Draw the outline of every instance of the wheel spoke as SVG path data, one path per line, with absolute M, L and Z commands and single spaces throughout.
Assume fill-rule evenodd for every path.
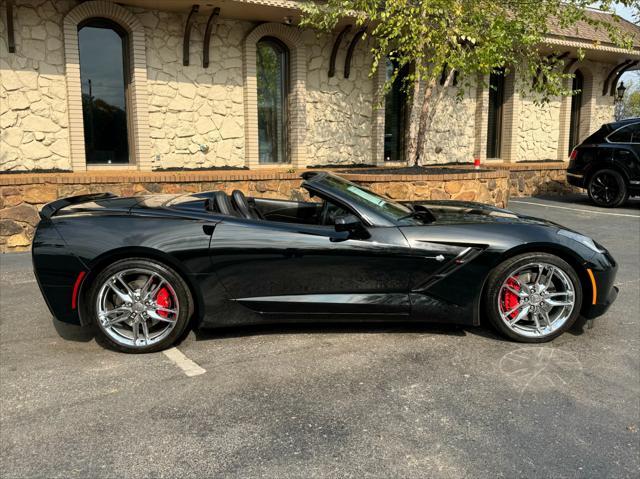
M 543 271 L 544 273 L 545 266 L 541 264 L 539 264 L 538 267 L 538 273 L 535 282 L 536 286 L 537 285 L 541 284 L 541 280 L 543 276 Z
M 508 317 L 512 314 L 519 309 L 524 306 L 523 304 L 519 304 L 515 306 L 515 307 L 508 311 L 501 313 L 505 316 Z
M 147 298 L 148 291 L 156 276 L 155 274 L 150 274 L 147 280 L 141 288 L 140 291 L 140 297 L 144 300 L 148 299 Z
M 545 280 L 545 282 L 543 286 L 545 291 L 546 290 L 547 290 L 551 284 L 553 276 L 554 276 L 555 272 L 556 271 L 554 267 L 550 266 L 548 268 L 548 274 Z
M 148 344 L 149 342 L 149 332 L 148 325 L 146 319 L 143 319 L 141 322 L 143 334 L 144 335 L 145 343 Z
M 540 333 L 541 326 L 540 323 L 538 313 L 533 313 L 532 316 L 532 318 L 534 322 L 536 331 L 539 333 Z
M 548 329 L 552 327 L 551 320 L 549 316 L 548 312 L 543 310 L 542 312 L 541 310 L 541 315 L 545 321 L 547 325 Z
M 573 304 L 573 300 L 562 301 L 558 301 L 549 299 L 545 299 L 545 303 L 553 307 L 559 306 L 557 307 L 564 306 L 572 306 Z
M 527 317 L 530 308 L 526 305 L 514 319 L 509 322 L 510 325 L 513 326 L 521 320 Z
M 163 312 L 171 314 L 176 314 L 179 312 L 176 310 L 155 305 L 154 304 L 153 309 L 154 311 L 159 312 Z
M 138 326 L 139 324 L 137 320 L 138 319 L 135 319 L 132 324 L 132 336 L 134 345 L 136 345 L 139 338 L 139 330 Z
M 133 302 L 133 297 L 128 294 L 119 289 L 120 288 L 116 285 L 115 280 L 110 281 L 109 286 L 112 291 L 125 303 L 129 303 Z
M 105 326 L 110 327 L 111 327 L 124 321 L 125 321 L 130 318 L 130 314 L 129 312 L 125 312 L 118 316 L 112 319 L 106 318 L 105 325 Z
M 143 299 L 145 300 L 145 301 L 154 299 L 157 294 L 165 283 L 164 279 L 160 278 L 160 280 L 157 285 L 155 285 L 153 289 L 149 291 Z
M 149 317 L 158 321 L 170 323 L 174 323 L 176 319 L 170 319 L 172 318 L 165 317 L 157 313 L 153 310 L 148 310 L 147 313 Z
M 527 297 L 529 295 L 521 290 L 517 290 L 508 285 L 507 285 L 503 287 L 506 289 L 517 296 L 521 298 Z

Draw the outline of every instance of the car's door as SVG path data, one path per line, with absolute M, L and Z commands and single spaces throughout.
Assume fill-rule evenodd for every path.
M 613 157 L 613 161 L 618 167 L 623 169 L 630 181 L 632 187 L 640 186 L 640 122 L 627 125 L 617 130 L 610 135 L 606 140 L 615 146 L 615 151 Z
M 409 313 L 408 289 L 410 280 L 409 270 L 413 261 L 410 245 L 397 227 L 367 227 L 367 235 L 353 237 L 344 232 L 337 232 L 333 226 L 326 226 L 231 218 L 216 225 L 211 242 L 211 259 L 214 268 L 232 299 L 259 313 L 283 315 L 345 315 L 351 317 L 359 314 L 393 316 L 403 316 Z

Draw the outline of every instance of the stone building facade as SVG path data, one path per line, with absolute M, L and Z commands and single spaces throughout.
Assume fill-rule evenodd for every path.
M 389 165 L 385 160 L 385 106 L 379 107 L 376 93 L 385 71 L 369 76 L 371 57 L 366 40 L 357 41 L 355 29 L 349 32 L 335 51 L 335 75 L 329 76 L 337 34 L 323 34 L 295 27 L 300 7 L 294 0 L 219 0 L 192 10 L 193 1 L 107 0 L 2 0 L 0 19 L 0 168 L 2 172 L 47 171 L 204 169 L 218 167 L 272 167 L 297 168 L 320 165 L 363 164 Z M 511 162 L 531 160 L 565 160 L 571 144 L 613 117 L 614 98 L 608 88 L 623 70 L 637 67 L 640 54 L 638 27 L 623 24 L 636 38 L 634 49 L 623 51 L 580 29 L 551 36 L 542 50 L 565 52 L 566 72 L 579 71 L 583 79 L 580 106 L 572 108 L 572 98 L 555 98 L 541 106 L 521 90 L 528 78 L 504 78 L 498 160 Z M 128 162 L 113 164 L 87 161 L 86 110 L 80 55 L 79 29 L 94 19 L 106 19 L 122 31 L 124 68 L 126 72 Z M 458 99 L 452 86 L 439 93 L 428 138 L 422 147 L 428 163 L 470 162 L 475 158 L 487 159 L 490 99 L 487 79 L 481 79 Z M 282 74 L 286 79 L 285 126 L 286 162 L 262 163 L 260 104 L 256 66 L 257 44 L 266 38 L 287 52 Z M 208 36 L 209 65 L 202 65 Z M 577 61 L 577 49 L 584 48 L 585 58 Z M 342 66 L 351 65 L 348 79 Z M 571 140 L 570 129 L 578 131 Z

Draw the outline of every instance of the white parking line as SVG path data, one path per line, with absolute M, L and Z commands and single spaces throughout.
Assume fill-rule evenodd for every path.
M 190 377 L 200 375 L 206 373 L 206 370 L 190 359 L 181 352 L 181 351 L 174 347 L 173 347 L 162 352 L 166 356 L 188 376 Z
M 580 212 L 597 214 L 606 215 L 637 218 L 640 219 L 640 215 L 636 215 L 619 213 L 612 213 L 581 209 L 559 206 L 545 204 L 532 202 L 520 201 L 514 200 L 510 200 L 509 203 L 533 205 L 541 207 L 561 209 L 570 210 L 576 212 Z

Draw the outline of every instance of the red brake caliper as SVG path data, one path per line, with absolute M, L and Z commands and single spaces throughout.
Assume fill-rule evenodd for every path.
M 163 308 L 170 308 L 171 304 L 171 299 L 169 293 L 167 289 L 163 287 L 158 292 L 156 296 L 156 301 L 157 305 Z M 165 311 L 157 311 L 157 314 L 163 317 L 167 317 L 169 313 Z
M 503 311 L 506 312 L 511 310 L 519 304 L 520 300 L 518 296 L 510 290 L 506 289 L 503 296 Z M 512 288 L 516 291 L 520 291 L 520 287 L 516 280 L 510 277 L 507 281 L 507 285 Z M 508 316 L 512 319 L 515 318 L 518 312 L 515 311 Z

